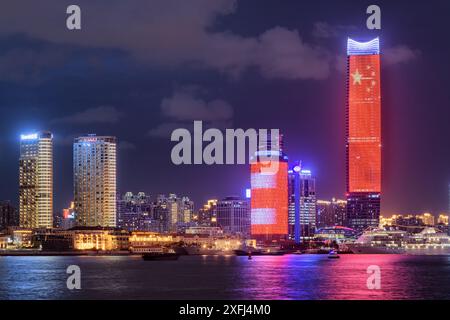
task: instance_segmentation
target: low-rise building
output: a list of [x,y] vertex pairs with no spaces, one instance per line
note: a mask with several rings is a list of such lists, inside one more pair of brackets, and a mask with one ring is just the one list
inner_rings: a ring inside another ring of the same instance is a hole
[[8,248],[12,242],[10,235],[0,234],[0,249],[2,249],[3,250]]

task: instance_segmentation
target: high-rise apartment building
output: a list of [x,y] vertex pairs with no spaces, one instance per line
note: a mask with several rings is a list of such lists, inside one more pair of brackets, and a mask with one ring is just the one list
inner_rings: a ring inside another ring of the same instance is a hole
[[380,75],[380,54],[379,39],[377,38],[371,41],[363,43],[348,39],[347,52],[348,59],[347,94],[348,98],[347,105],[346,145],[347,189],[347,214],[349,221],[349,226],[358,230],[363,230],[368,227],[377,227],[379,223],[381,188],[381,98]]
[[109,136],[103,136],[90,135],[76,138],[73,147],[74,185],[74,200],[77,224],[81,226],[91,226],[116,227],[116,187],[117,171],[116,167],[117,147],[117,142],[115,137]]
[[39,132],[37,133],[27,134],[21,135],[20,146],[19,173],[19,204],[20,226],[27,228],[53,228],[53,135],[49,132]]

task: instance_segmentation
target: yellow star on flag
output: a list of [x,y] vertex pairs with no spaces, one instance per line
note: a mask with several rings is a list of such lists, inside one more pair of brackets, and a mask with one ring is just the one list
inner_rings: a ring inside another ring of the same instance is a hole
[[358,69],[356,69],[355,73],[350,75],[353,77],[353,85],[357,84],[361,85],[362,75],[360,74]]

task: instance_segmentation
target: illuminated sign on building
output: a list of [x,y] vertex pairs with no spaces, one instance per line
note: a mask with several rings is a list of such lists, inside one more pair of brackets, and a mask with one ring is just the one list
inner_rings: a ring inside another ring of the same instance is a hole
[[36,133],[32,134],[22,134],[21,136],[21,140],[34,140],[38,139],[38,134]]

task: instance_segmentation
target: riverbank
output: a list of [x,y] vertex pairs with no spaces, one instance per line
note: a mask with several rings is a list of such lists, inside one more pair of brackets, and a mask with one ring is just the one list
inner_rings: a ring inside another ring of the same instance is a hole
[[77,251],[51,251],[29,250],[2,250],[0,253],[0,257],[3,256],[122,256],[137,255],[128,251],[87,251],[83,250]]

